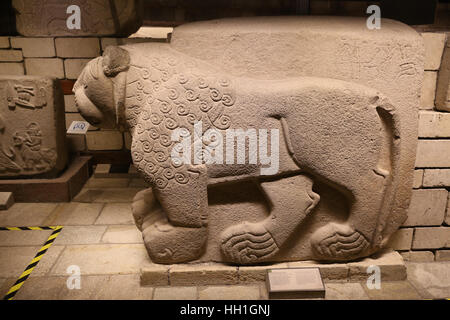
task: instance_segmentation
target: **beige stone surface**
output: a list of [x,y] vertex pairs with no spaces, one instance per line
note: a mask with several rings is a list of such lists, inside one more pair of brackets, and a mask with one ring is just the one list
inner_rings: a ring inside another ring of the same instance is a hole
[[128,44],[132,44],[150,42],[157,42],[155,39],[143,37],[137,37],[133,38],[129,37],[131,38],[100,38],[102,50],[104,50],[109,46],[118,46]]
[[153,299],[156,300],[196,300],[198,296],[197,287],[160,287],[155,289]]
[[24,67],[23,63],[0,63],[0,75],[24,75],[25,71],[24,72]]
[[119,224],[131,225],[135,223],[134,222],[131,211],[130,204],[128,203],[107,203],[102,210],[100,215],[94,224],[100,225]]
[[450,113],[421,111],[419,114],[419,137],[426,138],[446,138],[450,137]]
[[42,230],[28,230],[26,231],[0,231],[0,245],[7,247],[13,247],[20,246],[18,247],[29,246],[39,246],[44,244],[50,235],[52,231]]
[[9,37],[3,36],[1,37],[0,38],[0,48],[1,48],[5,49],[10,47],[10,42]]
[[411,248],[412,241],[414,229],[412,228],[401,228],[403,229],[399,229],[396,233],[394,233],[389,242],[388,246],[394,249],[395,250],[410,250]]
[[136,193],[142,190],[142,188],[119,188],[99,189],[95,189],[85,188],[80,191],[80,193],[74,198],[74,202],[95,203],[123,203],[128,201],[130,204]]
[[417,189],[421,187],[422,185],[424,170],[418,169],[420,170],[415,170],[414,173],[413,188]]
[[63,60],[58,58],[26,58],[25,61],[25,67],[28,75],[45,76],[55,77],[59,79],[63,79],[65,77],[64,72]]
[[425,169],[423,182],[423,186],[426,187],[446,187],[450,186],[450,169]]
[[128,186],[130,182],[130,178],[92,178],[87,182],[86,187],[91,188],[124,188]]
[[158,27],[142,26],[137,32],[129,37],[130,38],[146,38],[163,39],[167,39],[169,33],[173,32],[173,27]]
[[369,298],[365,291],[360,283],[325,283],[326,294],[325,297],[326,300],[368,300]]
[[412,285],[408,282],[404,281],[399,281],[391,282],[381,281],[381,289],[370,289],[363,285],[366,292],[370,299],[377,300],[422,300],[422,297]]
[[436,251],[435,255],[436,261],[450,261],[450,250],[436,250]]
[[104,243],[143,243],[142,236],[141,232],[137,228],[136,226],[130,225],[125,226],[119,225],[121,226],[111,225],[113,226],[108,226],[106,231],[103,236],[101,241]]
[[450,226],[450,193],[449,195],[449,199],[447,205],[446,213],[446,217],[444,223],[448,226]]
[[[142,2],[138,0],[117,0],[111,1],[105,0],[101,0],[89,3],[88,7],[83,0],[48,0],[41,2],[31,4],[26,0],[13,0],[13,6],[16,11],[16,27],[19,34],[29,37],[35,36],[39,37],[44,36],[85,36],[114,35],[127,36],[137,31],[142,24]],[[67,19],[72,16],[67,13],[67,8],[72,5],[77,5],[80,9],[81,29],[69,29],[67,26]]]
[[261,266],[240,266],[238,269],[239,282],[242,283],[265,282],[266,278],[267,270],[275,268],[289,268],[289,263],[280,263],[278,264],[269,265]]
[[100,44],[98,38],[56,38],[55,41],[56,52],[58,57],[67,58],[92,58],[97,57],[100,53]]
[[420,109],[427,110],[431,110],[434,108],[435,102],[435,97],[437,81],[437,72],[435,71],[425,71],[424,73],[424,77],[421,92],[420,105]]
[[198,286],[214,284],[228,284],[226,285],[237,284],[239,281],[237,267],[214,264],[213,265],[203,264],[197,264],[195,265],[174,265],[170,267],[169,274],[169,280],[171,285],[180,286],[185,286],[196,285]]
[[416,167],[443,168],[450,167],[450,140],[419,140],[417,150]]
[[430,263],[407,263],[408,279],[421,294],[425,299],[445,299],[450,297],[450,262],[434,262]]
[[152,264],[146,267],[140,269],[140,282],[142,286],[169,286],[169,266]]
[[422,189],[420,190],[414,190],[410,204],[407,220],[404,222],[403,226],[440,226],[444,220],[448,194],[447,190],[443,189]]
[[65,108],[65,112],[68,113],[77,113],[78,111],[76,107],[74,96],[75,95],[65,95],[64,98]]
[[438,80],[436,94],[436,109],[439,110],[449,112],[450,110],[450,48],[448,45],[450,43],[448,39],[447,42],[447,46],[444,50],[444,54],[443,56],[440,71],[439,69]]
[[95,132],[89,132],[86,136],[88,149],[93,151],[100,150],[121,150],[123,146],[123,138],[121,133],[117,131],[97,131]]
[[369,278],[367,277],[372,274],[367,272],[369,266],[374,265],[379,266],[381,273],[381,281],[397,281],[406,279],[406,268],[403,259],[399,253],[395,251],[386,250],[379,253],[371,257],[362,260],[357,262],[352,262],[348,263],[349,269],[349,275],[348,277],[349,281],[365,281]]
[[446,37],[444,33],[421,33],[424,40],[425,46],[425,70],[439,70],[443,53],[445,42]]
[[14,203],[14,196],[12,192],[0,192],[0,210],[6,210],[10,208]]
[[106,231],[107,226],[64,226],[64,227],[60,234],[55,241],[55,244],[60,245],[74,245],[91,244],[95,244],[100,243],[103,235]]
[[21,50],[0,50],[0,62],[19,62],[23,61],[23,57],[22,52]]
[[218,285],[217,287],[213,287],[199,288],[199,299],[202,300],[256,300],[260,299],[260,290],[258,286],[225,286],[219,287]]
[[422,228],[416,228],[415,230],[413,242],[412,249],[431,249],[450,248],[450,227],[424,227]]
[[0,211],[0,226],[10,227],[31,226],[39,226],[43,224],[43,223],[50,214],[58,205],[54,203],[15,203],[11,208],[5,211]]
[[83,275],[116,274],[126,274],[139,273],[141,267],[145,267],[149,263],[145,247],[141,244],[94,244],[90,245],[75,245],[66,247],[66,248],[50,272],[50,275],[66,275],[66,270],[69,265],[78,265]]
[[431,262],[435,260],[435,256],[434,256],[433,252],[429,251],[410,251],[409,257],[409,261],[412,262]]
[[77,79],[85,66],[90,60],[91,59],[65,59],[64,62],[65,74],[67,79]]
[[308,261],[304,261],[300,262],[289,262],[288,264],[289,268],[315,267],[319,268],[323,280],[328,282],[329,281],[342,281],[348,279],[349,273],[349,268],[348,264],[343,264],[341,263],[337,264],[325,263],[321,264]]
[[55,210],[49,215],[47,217],[43,223],[47,225],[60,225],[64,226],[77,225],[88,225],[93,224],[98,217],[104,205],[99,203],[62,203],[57,206]]
[[22,49],[23,56],[26,58],[50,58],[56,56],[55,45],[54,43],[55,39],[53,38],[39,38],[11,37],[11,44],[12,48]]

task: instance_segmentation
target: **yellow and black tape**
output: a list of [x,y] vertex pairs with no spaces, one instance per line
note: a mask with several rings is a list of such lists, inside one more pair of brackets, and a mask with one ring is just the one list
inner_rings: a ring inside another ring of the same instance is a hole
[[51,246],[61,231],[63,227],[61,226],[52,226],[50,227],[20,227],[8,228],[2,227],[0,230],[7,230],[11,231],[24,230],[53,230],[53,231],[43,246],[28,265],[24,271],[8,292],[4,298],[4,300],[12,300],[24,283],[28,278],[34,269],[47,251]]

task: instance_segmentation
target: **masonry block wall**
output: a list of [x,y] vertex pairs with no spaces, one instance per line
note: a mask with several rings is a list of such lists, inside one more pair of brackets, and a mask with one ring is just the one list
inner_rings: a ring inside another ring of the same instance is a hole
[[[426,61],[419,116],[419,137],[413,194],[407,221],[391,240],[390,246],[399,251],[406,260],[417,261],[450,260],[450,201],[449,197],[450,183],[450,87],[449,83],[450,65],[450,42],[446,33],[427,33],[422,33],[426,47]],[[82,119],[75,106],[73,96],[69,90],[88,61],[100,55],[107,46],[150,41],[166,41],[166,39],[144,38],[42,38],[0,37],[0,74],[19,75],[45,75],[57,77],[65,84],[65,99],[66,127],[73,121]],[[71,152],[84,151],[129,150],[131,145],[130,136],[113,130],[101,130],[91,127],[86,136],[68,135],[68,141]],[[436,95],[446,97],[436,104]]]

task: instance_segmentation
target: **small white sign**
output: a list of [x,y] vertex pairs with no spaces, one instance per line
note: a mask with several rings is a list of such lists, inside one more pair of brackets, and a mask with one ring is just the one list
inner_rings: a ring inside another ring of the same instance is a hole
[[73,121],[69,127],[67,131],[68,134],[76,134],[85,135],[87,132],[90,126],[88,122],[84,121]]

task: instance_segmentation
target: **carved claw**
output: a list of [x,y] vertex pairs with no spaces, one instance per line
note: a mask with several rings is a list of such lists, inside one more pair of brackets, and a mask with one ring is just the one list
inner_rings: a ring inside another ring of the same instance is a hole
[[262,223],[251,223],[245,222],[245,223],[230,227],[222,235],[222,243],[221,250],[226,260],[226,261],[241,264],[249,264],[263,261],[277,253],[279,249],[271,234],[267,230]]
[[313,251],[318,260],[326,260],[335,261],[356,259],[362,256],[365,251],[369,248],[369,242],[361,233],[349,226],[344,224],[329,223],[329,224],[321,228],[314,233],[311,239],[311,243]]

